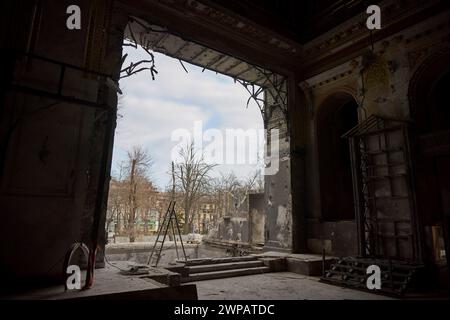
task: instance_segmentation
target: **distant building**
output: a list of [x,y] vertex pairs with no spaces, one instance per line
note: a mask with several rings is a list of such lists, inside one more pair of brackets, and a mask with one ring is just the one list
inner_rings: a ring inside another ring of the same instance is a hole
[[193,220],[194,232],[202,234],[207,234],[211,227],[215,225],[218,219],[217,208],[216,204],[213,203],[212,200],[207,197],[203,197],[198,203],[195,210]]

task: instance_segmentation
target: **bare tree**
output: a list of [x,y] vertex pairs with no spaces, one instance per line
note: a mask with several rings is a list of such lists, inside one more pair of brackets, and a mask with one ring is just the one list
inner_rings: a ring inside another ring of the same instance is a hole
[[111,224],[120,220],[121,204],[120,193],[117,189],[119,184],[113,177],[110,182],[107,210],[106,217],[105,225],[106,233],[110,231]]
[[181,201],[184,212],[184,233],[188,233],[192,231],[193,217],[194,212],[193,210],[195,203],[207,192],[209,179],[209,174],[211,170],[215,165],[206,163],[202,154],[201,155],[196,152],[193,142],[189,142],[179,150],[180,162],[175,165],[175,175],[176,185],[181,195]]
[[111,180],[107,214],[107,229],[112,222],[116,222],[116,231],[127,235],[132,243],[135,241],[137,231],[136,226],[139,221],[144,222],[144,229],[146,229],[151,219],[150,214],[154,213],[157,200],[157,192],[152,183],[149,176],[150,169],[153,163],[152,159],[148,153],[140,146],[136,146],[129,151],[127,160],[121,163],[116,177]]
[[264,191],[265,182],[264,181],[264,175],[261,174],[261,170],[257,169],[255,173],[254,172],[255,177],[256,181],[255,179],[254,191],[258,192],[259,193],[263,193]]
[[214,179],[214,186],[212,192],[215,203],[216,211],[220,216],[229,215],[237,215],[246,201],[250,192],[255,191],[259,192],[261,187],[260,184],[260,171],[258,170],[251,174],[244,179],[238,179],[234,172],[229,173],[225,175],[221,174],[219,178]]
[[225,181],[223,184],[225,193],[228,194],[230,200],[227,201],[227,209],[228,213],[232,213],[237,214],[247,199],[249,192],[255,187],[257,179],[257,173],[248,176],[245,180],[239,180],[233,172],[221,178]]
[[135,242],[135,230],[136,222],[138,217],[137,213],[138,213],[139,202],[138,201],[143,199],[138,199],[139,193],[151,190],[151,184],[148,179],[149,171],[152,164],[152,160],[149,154],[140,146],[135,146],[132,150],[128,152],[128,161],[125,168],[128,176],[129,188],[128,200],[127,226],[130,242]]
[[143,178],[149,178],[150,170],[151,166],[153,165],[153,161],[151,157],[147,151],[141,146],[134,146],[131,150],[127,152],[128,157],[127,162],[124,167],[125,172],[130,178],[133,176]]
[[122,228],[122,224],[124,216],[123,212],[125,203],[123,183],[124,164],[122,161],[118,166],[117,170],[111,179],[110,184],[108,199],[106,219],[106,231],[109,232],[111,224],[115,223],[116,230],[120,230]]

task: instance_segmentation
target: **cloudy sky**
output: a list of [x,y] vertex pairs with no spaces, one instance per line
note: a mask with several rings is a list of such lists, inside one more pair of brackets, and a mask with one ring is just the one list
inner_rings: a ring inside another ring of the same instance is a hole
[[[169,171],[173,151],[179,147],[180,141],[172,141],[172,134],[181,130],[193,132],[195,123],[201,121],[204,131],[218,128],[225,138],[227,129],[252,129],[258,132],[263,128],[262,118],[258,108],[252,100],[246,109],[248,94],[240,84],[234,83],[233,79],[207,70],[203,72],[201,68],[185,63],[188,73],[184,71],[179,61],[160,54],[155,54],[155,63],[157,71],[156,80],[152,81],[150,73],[145,71],[121,80],[120,85],[123,92],[121,99],[119,112],[123,117],[119,118],[116,130],[113,158],[113,175],[117,173],[118,165],[127,158],[127,151],[134,146],[141,145],[146,149],[153,159],[154,163],[151,169],[151,177],[157,186],[163,188],[169,183],[170,179]],[[220,165],[215,168],[215,175],[233,170],[240,178],[250,174],[258,168],[256,164],[248,164],[252,160],[247,158],[246,164]],[[146,53],[141,49],[125,47],[125,51],[128,55],[125,65],[132,61],[137,61],[147,58]],[[203,146],[207,146],[209,142],[203,142]]]

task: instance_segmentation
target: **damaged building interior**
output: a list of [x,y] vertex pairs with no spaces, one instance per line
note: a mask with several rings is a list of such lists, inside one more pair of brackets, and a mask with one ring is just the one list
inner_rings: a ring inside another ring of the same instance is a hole
[[[131,287],[126,276],[101,275],[105,267],[105,224],[120,79],[133,75],[143,67],[140,61],[126,62],[122,54],[124,43],[142,46],[149,54],[145,72],[154,76],[165,71],[156,67],[152,52],[157,52],[233,78],[244,86],[260,107],[265,129],[278,129],[279,152],[270,156],[265,163],[278,165],[278,172],[265,176],[264,194],[249,205],[253,214],[265,225],[250,231],[248,243],[254,238],[262,245],[258,254],[227,260],[217,259],[217,270],[227,270],[226,262],[240,263],[259,272],[292,272],[319,277],[323,291],[336,285],[366,290],[366,267],[377,265],[381,270],[383,294],[404,294],[410,291],[445,290],[450,289],[450,98],[450,19],[449,2],[444,0],[319,1],[134,0],[7,0],[1,2],[0,41],[2,49],[0,99],[0,215],[0,270],[7,283],[8,293],[20,298],[22,292],[57,286],[59,291],[50,297],[58,299],[88,297],[92,295],[130,299],[197,299],[197,286],[189,280],[189,269],[207,270],[199,261],[180,263],[147,281],[143,275]],[[64,292],[65,266],[78,262],[86,271],[86,291]],[[368,5],[377,5],[381,10],[381,28],[372,30],[366,26]],[[80,27],[71,29],[67,26],[73,4],[80,9]],[[264,90],[264,99],[257,98],[255,87]],[[49,297],[33,291],[38,299]],[[113,281],[115,285],[103,285],[102,281]]]

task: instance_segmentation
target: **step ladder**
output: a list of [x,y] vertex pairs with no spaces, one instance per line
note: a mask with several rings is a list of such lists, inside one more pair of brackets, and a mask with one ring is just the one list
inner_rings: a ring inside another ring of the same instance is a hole
[[177,261],[180,260],[177,241],[177,235],[181,244],[182,252],[184,257],[184,261],[187,261],[185,250],[182,238],[178,220],[175,210],[176,201],[170,201],[168,208],[165,214],[162,222],[159,227],[157,237],[150,255],[146,264],[152,267],[157,267],[160,260],[163,247],[167,236],[170,231],[173,237],[175,247],[177,256]]

